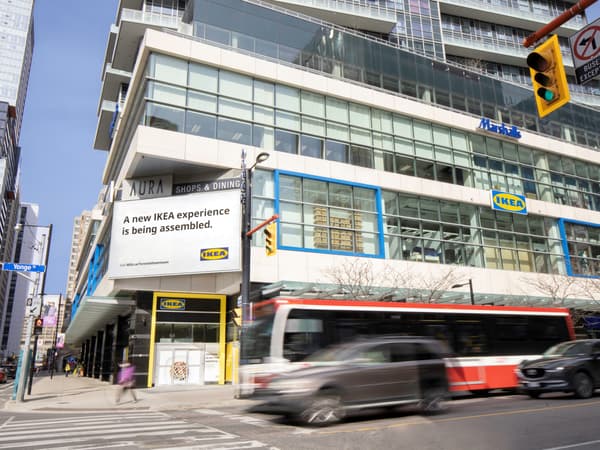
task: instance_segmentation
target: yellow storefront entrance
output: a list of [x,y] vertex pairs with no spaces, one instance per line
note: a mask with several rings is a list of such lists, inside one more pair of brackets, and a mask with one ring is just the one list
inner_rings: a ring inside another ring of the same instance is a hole
[[153,298],[150,342],[148,387],[162,385],[185,384],[226,383],[226,296],[214,294],[192,294],[173,292],[154,292]]

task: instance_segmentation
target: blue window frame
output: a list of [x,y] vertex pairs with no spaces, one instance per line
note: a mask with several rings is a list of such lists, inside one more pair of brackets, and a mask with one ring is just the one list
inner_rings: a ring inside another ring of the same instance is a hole
[[365,257],[384,258],[384,246],[380,187],[285,171],[275,171],[275,211],[279,215],[278,240],[278,247],[287,250],[349,255]]

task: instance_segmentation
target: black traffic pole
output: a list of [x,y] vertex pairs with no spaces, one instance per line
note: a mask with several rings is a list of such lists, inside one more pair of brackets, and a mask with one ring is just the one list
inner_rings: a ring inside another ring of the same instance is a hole
[[251,212],[251,190],[250,183],[251,171],[246,167],[245,156],[245,152],[243,152],[242,167],[242,227],[242,277],[240,297],[241,297],[241,327],[239,331],[240,353],[240,357],[245,354],[244,348],[245,336],[245,329],[248,318],[249,311],[250,279],[250,264],[251,238],[247,234],[250,228]]
[[[45,290],[46,279],[49,256],[51,246],[52,228],[53,224],[48,224],[48,230],[47,243],[45,255],[45,270],[44,275],[42,281],[41,292],[40,313],[43,305]],[[32,354],[32,360],[30,366],[27,394],[31,396],[32,383],[35,369],[35,365],[37,349],[38,339],[38,335],[36,335]],[[37,225],[30,225],[24,224],[24,226],[41,227]],[[58,322],[58,316],[57,319]]]
[[257,155],[254,163],[251,167],[247,167],[246,162],[246,151],[242,149],[242,175],[241,192],[242,214],[242,279],[240,296],[241,300],[242,324],[239,335],[240,349],[240,364],[242,361],[241,357],[245,355],[245,334],[247,325],[251,318],[250,287],[251,257],[251,241],[252,199],[252,172],[256,165],[268,159],[269,154],[263,151]]

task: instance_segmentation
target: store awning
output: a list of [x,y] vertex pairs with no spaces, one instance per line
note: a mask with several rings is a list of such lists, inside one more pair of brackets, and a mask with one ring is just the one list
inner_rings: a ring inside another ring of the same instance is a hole
[[104,329],[105,325],[111,322],[119,316],[128,314],[136,304],[135,300],[128,298],[85,296],[78,306],[76,314],[72,318],[65,335],[65,343],[72,345],[76,345],[91,336],[96,335],[97,331]]
[[[412,288],[395,288],[370,286],[360,289],[360,295],[353,294],[348,288],[335,284],[313,283],[286,281],[280,281],[275,283],[267,285],[261,287],[261,298],[269,298],[277,296],[286,296],[302,298],[321,298],[345,300],[351,299],[358,300],[414,302],[418,303],[428,298],[432,294],[431,290]],[[594,299],[576,298],[553,299],[549,297],[524,295],[489,294],[475,291],[474,298],[476,305],[517,306],[544,307],[564,307],[584,311],[600,311],[600,301]],[[432,303],[465,304],[470,304],[469,292],[460,292],[452,290],[444,291],[438,290]]]

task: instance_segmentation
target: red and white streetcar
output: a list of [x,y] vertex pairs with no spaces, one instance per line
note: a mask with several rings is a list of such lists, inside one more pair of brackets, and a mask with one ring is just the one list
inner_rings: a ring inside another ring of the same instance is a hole
[[468,391],[482,393],[495,389],[508,389],[517,387],[515,369],[522,360],[537,358],[548,348],[557,343],[576,338],[568,309],[482,305],[429,304],[421,303],[398,303],[375,301],[275,298],[255,304],[253,309],[254,319],[245,332],[241,356],[240,377],[237,396],[244,397],[259,393],[274,375],[305,364],[302,360],[319,349],[359,337],[389,335],[429,336],[444,341],[453,352],[446,360],[451,391]]

